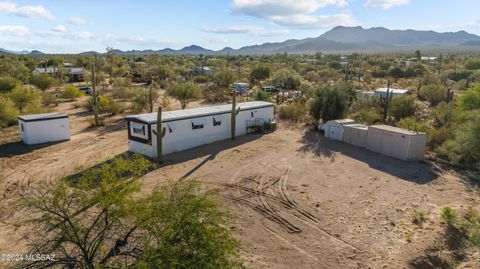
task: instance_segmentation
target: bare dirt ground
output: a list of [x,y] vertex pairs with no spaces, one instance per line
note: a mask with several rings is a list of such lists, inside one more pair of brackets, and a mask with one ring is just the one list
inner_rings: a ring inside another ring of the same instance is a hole
[[[168,180],[184,177],[197,178],[208,188],[219,190],[221,203],[235,216],[234,233],[241,243],[247,268],[408,268],[410,262],[442,236],[443,229],[439,222],[439,210],[445,206],[461,208],[478,205],[480,199],[475,190],[453,172],[441,170],[427,163],[408,163],[373,153],[363,149],[323,138],[319,133],[282,123],[278,131],[270,134],[243,136],[234,141],[224,141],[166,156],[166,165],[144,176],[142,191],[148,192]],[[32,187],[58,176],[71,174],[81,167],[87,167],[106,160],[127,151],[127,136],[126,125],[119,116],[108,120],[105,127],[88,128],[88,113],[73,107],[72,103],[60,104],[59,110],[68,112],[71,117],[73,138],[66,142],[36,146],[25,146],[19,143],[16,127],[0,130],[0,199],[7,200],[14,195],[27,194]],[[14,232],[3,225],[0,228],[0,253],[17,253],[22,247]],[[427,212],[427,221],[421,228],[411,222],[414,210]]]

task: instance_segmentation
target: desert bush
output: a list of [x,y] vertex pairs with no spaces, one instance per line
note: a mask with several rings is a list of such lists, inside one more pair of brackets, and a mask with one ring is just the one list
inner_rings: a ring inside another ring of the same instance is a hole
[[113,115],[116,115],[124,112],[127,108],[127,106],[123,103],[115,101],[111,101],[106,104],[104,108],[104,110]]
[[412,223],[413,223],[420,226],[427,220],[427,214],[425,212],[414,210],[414,211],[412,215]]
[[20,113],[30,112],[32,113],[37,112],[40,110],[42,98],[41,100],[41,93],[38,89],[31,87],[16,87],[16,88],[7,94],[7,95],[13,102]]
[[181,83],[172,85],[172,86],[167,89],[166,94],[178,100],[181,104],[182,109],[185,109],[188,103],[195,100],[199,99],[202,93],[200,89],[196,84],[187,82],[185,83]]
[[151,107],[157,99],[158,99],[159,95],[157,92],[152,89],[147,90],[141,89],[137,90],[136,91],[135,96],[132,101],[133,101],[132,108],[133,112],[137,113],[142,111],[153,112],[153,107]]
[[382,120],[382,116],[381,112],[377,111],[379,110],[374,108],[368,109],[366,108],[350,114],[351,115],[349,116],[357,122],[362,124],[371,125],[379,122]]
[[[123,100],[131,100],[135,97],[138,92],[138,89],[127,87],[118,86],[114,86],[112,90],[112,96],[115,98]],[[143,92],[143,89],[139,89],[142,90]]]
[[457,214],[456,210],[453,209],[449,207],[444,207],[443,209],[442,207],[441,213],[440,215],[442,220],[446,223],[450,225],[454,224],[456,222],[458,214]]
[[390,116],[391,116],[397,121],[401,120],[402,118],[411,117],[415,115],[417,113],[418,109],[418,105],[417,105],[415,100],[415,96],[399,96],[392,98],[391,104],[390,104],[388,112]]
[[305,106],[305,104],[301,103],[293,102],[295,103],[288,104],[284,104],[279,106],[279,116],[280,118],[297,122],[303,122],[306,120],[307,114],[307,110]]
[[5,93],[9,92],[15,88],[18,84],[16,80],[14,78],[7,76],[3,77],[0,77],[0,93]]
[[465,92],[460,98],[459,103],[459,107],[463,110],[465,111],[478,110],[480,109],[480,84],[476,84],[476,85],[472,87],[465,91]]
[[58,105],[58,103],[57,99],[53,93],[49,92],[44,92],[41,94],[42,100],[42,104],[47,107],[51,105],[51,104]]
[[437,129],[431,129],[429,133],[428,134],[428,144],[431,150],[434,150],[447,141],[450,140],[454,138],[454,134],[452,129],[446,126],[443,126]]
[[64,99],[70,99],[72,100],[80,97],[84,95],[84,93],[77,88],[71,85],[67,85],[62,93],[60,97]]
[[4,97],[0,96],[0,127],[7,127],[16,123],[18,114],[18,111],[13,101],[6,97]]
[[30,83],[35,86],[42,91],[44,91],[58,84],[58,81],[51,77],[50,75],[42,73],[43,74],[40,74],[32,75],[30,79]]
[[272,99],[272,95],[269,93],[265,91],[261,90],[257,90],[255,96],[255,100],[260,101],[269,101],[269,103]]
[[421,121],[418,120],[414,117],[409,117],[407,118],[403,118],[398,122],[397,126],[404,129],[410,130],[416,132],[424,132],[428,134],[430,132],[431,128],[430,124],[427,123],[429,122]]
[[436,84],[433,84],[429,85],[423,86],[418,94],[419,99],[422,100],[427,101],[429,102],[431,106],[435,106],[439,104],[440,102],[448,100],[447,99],[447,89],[445,86]]

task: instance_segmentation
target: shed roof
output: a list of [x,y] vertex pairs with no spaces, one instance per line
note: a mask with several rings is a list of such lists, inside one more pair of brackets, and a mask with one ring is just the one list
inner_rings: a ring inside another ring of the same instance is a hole
[[[189,109],[170,111],[166,111],[162,112],[162,122],[167,122],[185,119],[203,117],[213,115],[230,113],[232,108],[231,103],[226,105],[222,105],[206,107],[202,107]],[[249,110],[259,108],[268,107],[272,107],[274,103],[259,101],[253,101],[251,102],[246,102],[238,103],[237,106],[242,110]],[[142,122],[151,124],[157,122],[157,113],[150,113],[127,116],[126,119],[129,120],[136,120]]]
[[24,122],[41,121],[51,120],[63,118],[68,118],[68,115],[64,113],[54,112],[52,113],[35,114],[29,115],[24,115],[18,116],[18,119],[24,121]]
[[359,129],[364,130],[368,130],[368,126],[366,125],[355,123],[353,124],[345,124],[344,127],[351,128]]
[[351,119],[338,119],[336,120],[331,120],[325,123],[325,124],[329,124],[336,123],[342,125],[351,124],[355,124],[355,121]]
[[405,129],[387,125],[371,125],[373,126],[369,126],[369,128],[373,128],[387,131],[399,133],[407,135],[426,135],[425,133],[421,132],[417,132]]

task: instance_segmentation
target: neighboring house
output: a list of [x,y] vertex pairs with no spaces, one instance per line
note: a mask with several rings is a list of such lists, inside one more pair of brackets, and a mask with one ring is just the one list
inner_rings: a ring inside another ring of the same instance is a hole
[[193,75],[209,75],[213,74],[213,68],[206,66],[202,66],[204,67],[195,67],[190,69],[190,73]]
[[246,93],[249,91],[249,84],[245,83],[233,83],[233,86],[236,92],[241,94]]
[[436,64],[437,62],[437,57],[426,56],[422,56],[421,59],[421,61],[427,62],[431,64]]
[[[64,68],[67,70],[67,74],[70,82],[79,82],[84,81],[84,76],[86,72],[86,70],[82,67],[70,67],[68,68]],[[39,68],[35,68],[32,73],[35,74],[45,74],[45,73],[53,76],[54,75],[59,71],[58,68],[54,67],[49,67],[45,68],[41,67]]]
[[391,89],[385,88],[378,88],[380,89],[376,89],[374,95],[378,97],[385,98],[387,97],[387,92],[389,92],[390,96],[393,97],[397,96],[408,95],[411,93],[409,90],[403,89],[399,89],[389,88]]

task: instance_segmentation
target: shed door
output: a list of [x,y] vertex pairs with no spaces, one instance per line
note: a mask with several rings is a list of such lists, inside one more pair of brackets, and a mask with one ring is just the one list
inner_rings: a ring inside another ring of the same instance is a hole
[[392,156],[392,152],[394,139],[393,134],[389,133],[382,133],[382,138],[381,147],[380,149],[381,153],[385,155]]
[[340,133],[340,128],[337,126],[329,126],[329,137],[333,139],[340,140],[341,140]]

